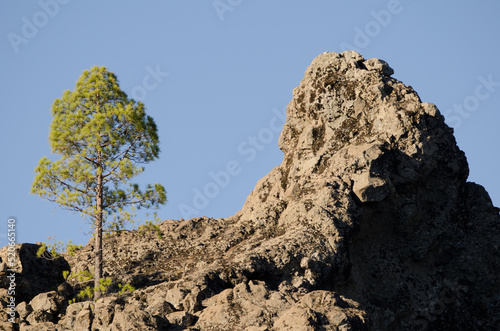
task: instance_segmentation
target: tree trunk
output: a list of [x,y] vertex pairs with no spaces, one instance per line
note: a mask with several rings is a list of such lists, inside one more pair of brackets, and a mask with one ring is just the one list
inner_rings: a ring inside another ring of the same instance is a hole
[[95,260],[94,273],[94,277],[95,299],[99,299],[101,297],[101,293],[99,287],[103,272],[102,271],[102,247],[103,213],[102,206],[103,208],[103,193],[102,172],[98,171],[97,180],[97,195],[96,200],[97,208],[97,212],[95,224],[95,243],[94,250]]

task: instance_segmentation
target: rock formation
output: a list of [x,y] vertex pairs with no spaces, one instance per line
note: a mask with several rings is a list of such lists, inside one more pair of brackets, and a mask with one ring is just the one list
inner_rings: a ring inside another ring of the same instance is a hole
[[[317,57],[307,69],[303,80],[293,93],[279,145],[284,154],[283,162],[257,183],[241,210],[235,216],[224,219],[201,218],[162,222],[157,230],[151,227],[117,233],[104,241],[104,276],[112,278],[115,285],[129,283],[136,287],[132,293],[119,294],[116,288],[96,302],[67,303],[85,284],[59,279],[36,292],[31,287],[18,307],[22,330],[410,330],[493,330],[500,325],[500,216],[483,187],[467,181],[468,165],[443,117],[433,104],[423,103],[412,88],[391,77],[393,70],[382,60],[364,58],[355,51],[340,53],[324,53]],[[57,266],[21,256],[23,277],[52,270],[62,274],[66,260],[75,276],[91,266],[93,241],[73,255],[66,254]],[[1,262],[6,260],[5,250],[0,253]],[[5,292],[0,292],[0,299],[6,302]]]

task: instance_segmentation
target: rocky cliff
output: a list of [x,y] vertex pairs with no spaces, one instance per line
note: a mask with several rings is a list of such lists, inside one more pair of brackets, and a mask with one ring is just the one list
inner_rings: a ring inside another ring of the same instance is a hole
[[[324,53],[317,57],[307,69],[303,80],[293,93],[279,145],[284,154],[283,162],[257,183],[240,212],[226,219],[199,218],[182,221],[165,220],[159,226],[118,233],[105,240],[105,276],[114,280],[107,296],[97,301],[67,303],[86,282],[57,277],[68,267],[75,276],[91,267],[93,241],[73,255],[67,254],[56,260],[42,261],[33,256],[37,246],[26,244],[16,246],[21,257],[18,279],[36,279],[44,285],[37,286],[34,280],[23,283],[22,301],[17,307],[22,330],[422,330],[495,330],[500,324],[500,216],[483,187],[467,181],[468,167],[464,153],[458,148],[451,130],[434,104],[423,103],[412,88],[391,77],[393,71],[385,61],[365,58],[351,51],[342,53]],[[132,293],[118,294],[117,283],[130,283],[136,288]],[[2,262],[6,261],[6,248],[0,252]],[[6,301],[6,284],[0,297]],[[2,323],[0,327],[11,328],[12,324]]]

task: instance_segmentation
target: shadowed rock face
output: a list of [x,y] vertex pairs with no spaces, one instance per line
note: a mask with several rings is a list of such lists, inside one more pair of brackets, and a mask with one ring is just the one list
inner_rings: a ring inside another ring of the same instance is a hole
[[[45,297],[37,297],[21,306],[26,330],[41,323],[69,330],[73,328],[111,330],[128,325],[141,330],[188,328],[199,330],[413,330],[460,329],[493,330],[500,322],[500,216],[485,190],[479,185],[467,182],[468,166],[464,153],[457,147],[452,132],[434,104],[422,103],[414,90],[391,77],[393,70],[383,61],[376,59],[365,60],[359,53],[324,53],[317,57],[308,68],[287,109],[287,120],[278,143],[285,156],[283,162],[257,183],[240,212],[227,219],[198,218],[181,222],[166,221],[159,225],[164,238],[158,238],[156,230],[123,232],[105,240],[105,275],[120,283],[131,283],[136,289],[132,294],[113,293],[91,305],[85,303],[65,304],[53,299],[61,314],[48,316],[33,307],[41,307]],[[90,267],[92,256],[92,241],[74,256],[65,256],[74,274]],[[59,291],[46,298],[65,296]],[[72,282],[76,290],[83,286]]]

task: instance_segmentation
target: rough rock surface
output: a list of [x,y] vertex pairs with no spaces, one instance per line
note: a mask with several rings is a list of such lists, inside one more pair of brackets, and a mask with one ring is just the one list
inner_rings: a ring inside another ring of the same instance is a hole
[[[287,109],[287,118],[279,142],[285,160],[257,183],[240,212],[226,219],[199,218],[180,221],[165,221],[159,225],[164,237],[158,238],[156,229],[125,231],[104,240],[104,274],[116,283],[131,283],[137,290],[119,295],[116,289],[96,302],[81,302],[65,305],[60,296],[71,298],[71,291],[48,292],[49,288],[19,304],[23,319],[22,330],[124,330],[409,330],[493,330],[500,325],[500,216],[483,187],[467,181],[468,167],[464,153],[457,146],[452,132],[434,105],[422,102],[412,88],[391,77],[394,72],[386,62],[376,59],[365,60],[360,54],[351,51],[340,54],[325,53],[316,58],[308,68]],[[64,255],[74,275],[92,266],[92,246],[91,242],[74,255]],[[69,282],[77,291],[84,285]]]
[[63,259],[54,259],[38,258],[36,254],[41,245],[35,244],[15,244],[15,257],[14,261],[15,265],[11,266],[8,259],[13,257],[9,253],[8,246],[3,247],[0,251],[0,301],[3,305],[7,303],[7,290],[10,284],[8,276],[12,274],[13,269],[15,273],[16,297],[17,302],[29,301],[40,293],[51,291],[57,289],[58,285],[64,282],[63,273],[64,270],[71,270],[67,261]]

